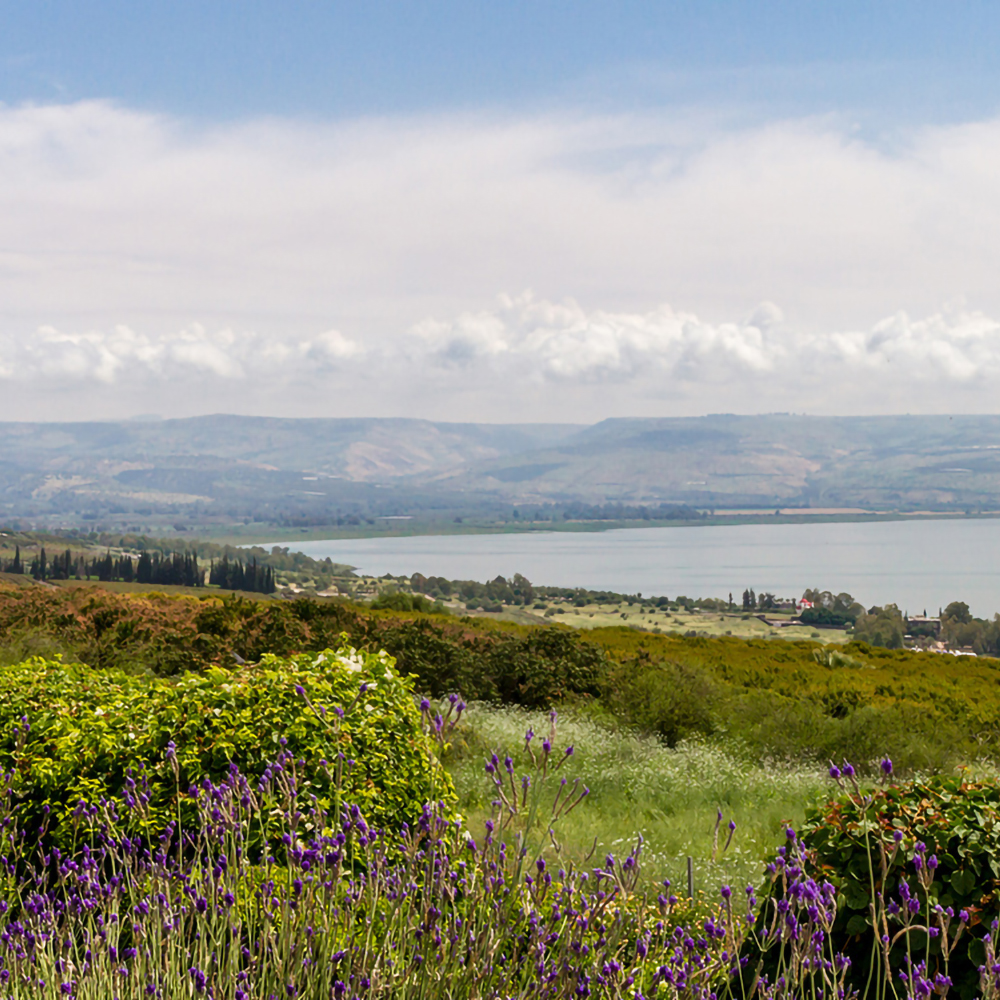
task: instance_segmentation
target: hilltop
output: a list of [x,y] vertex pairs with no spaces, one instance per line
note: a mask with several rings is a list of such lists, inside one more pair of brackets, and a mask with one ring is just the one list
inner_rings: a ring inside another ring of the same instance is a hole
[[606,420],[589,427],[567,424],[461,424],[402,419],[284,419],[220,415],[178,420],[89,423],[2,423],[0,431],[0,520],[16,527],[81,527],[161,535],[191,529],[219,534],[234,526],[441,531],[472,520],[480,527],[517,515],[533,520],[693,519],[704,513],[796,511],[984,513],[1000,509],[1000,416],[817,417],[778,415]]

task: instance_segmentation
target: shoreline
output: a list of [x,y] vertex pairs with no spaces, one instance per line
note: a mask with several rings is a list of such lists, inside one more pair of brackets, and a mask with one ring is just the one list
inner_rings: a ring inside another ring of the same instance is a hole
[[752,514],[748,513],[711,515],[695,520],[660,520],[650,519],[593,521],[525,522],[512,521],[452,524],[441,522],[419,522],[411,527],[380,527],[365,525],[349,528],[330,526],[275,528],[261,531],[254,526],[245,533],[230,530],[199,534],[203,540],[240,547],[286,545],[303,542],[439,536],[553,533],[589,533],[638,528],[695,528],[752,525],[791,525],[833,523],[862,523],[895,521],[994,520],[1000,518],[1000,511],[969,513],[954,511],[922,511],[912,512],[892,511],[872,512]]

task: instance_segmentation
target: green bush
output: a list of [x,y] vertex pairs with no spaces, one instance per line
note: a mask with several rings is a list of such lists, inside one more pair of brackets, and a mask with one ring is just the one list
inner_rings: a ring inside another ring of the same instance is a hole
[[644,732],[657,735],[670,746],[676,746],[680,741],[696,735],[710,735],[717,729],[720,704],[719,687],[704,669],[669,661],[652,661],[639,659],[619,666],[609,673],[603,696],[617,716]]
[[[913,861],[915,844],[925,844],[923,871],[932,873],[925,903],[953,909],[952,939],[962,910],[967,911],[971,920],[951,951],[949,972],[957,993],[965,999],[978,995],[979,968],[986,960],[983,938],[1000,912],[1000,789],[994,783],[968,783],[954,777],[922,781],[844,797],[809,812],[801,834],[804,845],[814,853],[816,869],[838,888],[838,914],[832,931],[834,948],[852,958],[848,985],[863,991],[868,979],[875,942],[872,927],[872,873],[875,890],[889,902],[899,899],[900,882],[905,878],[924,904],[925,890],[920,886]],[[930,973],[943,970],[940,934],[929,938],[922,929],[910,932],[910,953],[921,958],[928,953]],[[905,965],[906,938],[897,936],[889,924],[894,939],[888,958],[894,975]],[[938,868],[929,868],[926,859],[935,856]],[[897,849],[894,835],[898,831],[902,838]]]
[[376,610],[391,610],[405,612],[415,611],[425,613],[447,613],[447,609],[443,605],[419,594],[410,594],[399,591],[380,595],[371,602],[371,609]]
[[[328,806],[337,793],[338,756],[356,762],[342,771],[343,801],[358,804],[374,826],[396,827],[416,819],[425,800],[452,797],[451,784],[437,762],[414,703],[411,681],[400,676],[388,654],[360,652],[347,648],[283,658],[267,654],[259,663],[228,671],[218,667],[172,679],[133,676],[115,668],[100,670],[38,659],[0,669],[0,763],[9,768],[17,755],[17,792],[28,827],[39,829],[48,810],[48,827],[60,842],[71,836],[71,814],[78,801],[138,799],[131,815],[135,826],[157,831],[176,814],[178,778],[183,800],[189,787],[207,777],[219,781],[234,762],[244,774],[259,776],[284,748],[300,762],[296,779]],[[170,742],[176,744],[177,777],[165,753]],[[23,718],[30,726],[25,739]]]

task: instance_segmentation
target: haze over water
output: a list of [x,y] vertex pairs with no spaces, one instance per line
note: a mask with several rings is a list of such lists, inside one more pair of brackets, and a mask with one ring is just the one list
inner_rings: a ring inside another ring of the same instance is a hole
[[966,600],[975,615],[988,618],[1000,610],[1000,520],[940,520],[623,529],[600,532],[537,532],[516,534],[425,536],[303,542],[294,547],[313,557],[351,564],[364,574],[414,574],[483,581],[520,572],[535,583],[661,596],[727,597],[730,591],[738,602],[745,587],[798,598],[807,587],[849,592],[865,605],[896,603],[902,611],[935,613],[952,600]]

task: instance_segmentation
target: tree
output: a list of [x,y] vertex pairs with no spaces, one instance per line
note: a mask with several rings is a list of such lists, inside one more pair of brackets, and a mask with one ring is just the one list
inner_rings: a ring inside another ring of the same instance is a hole
[[964,602],[956,601],[950,603],[945,609],[942,617],[948,620],[964,624],[970,623],[973,619],[968,604]]
[[857,618],[855,624],[854,639],[869,643],[870,645],[893,649],[902,648],[906,632],[902,614],[895,604],[888,604],[883,607],[874,607]]

